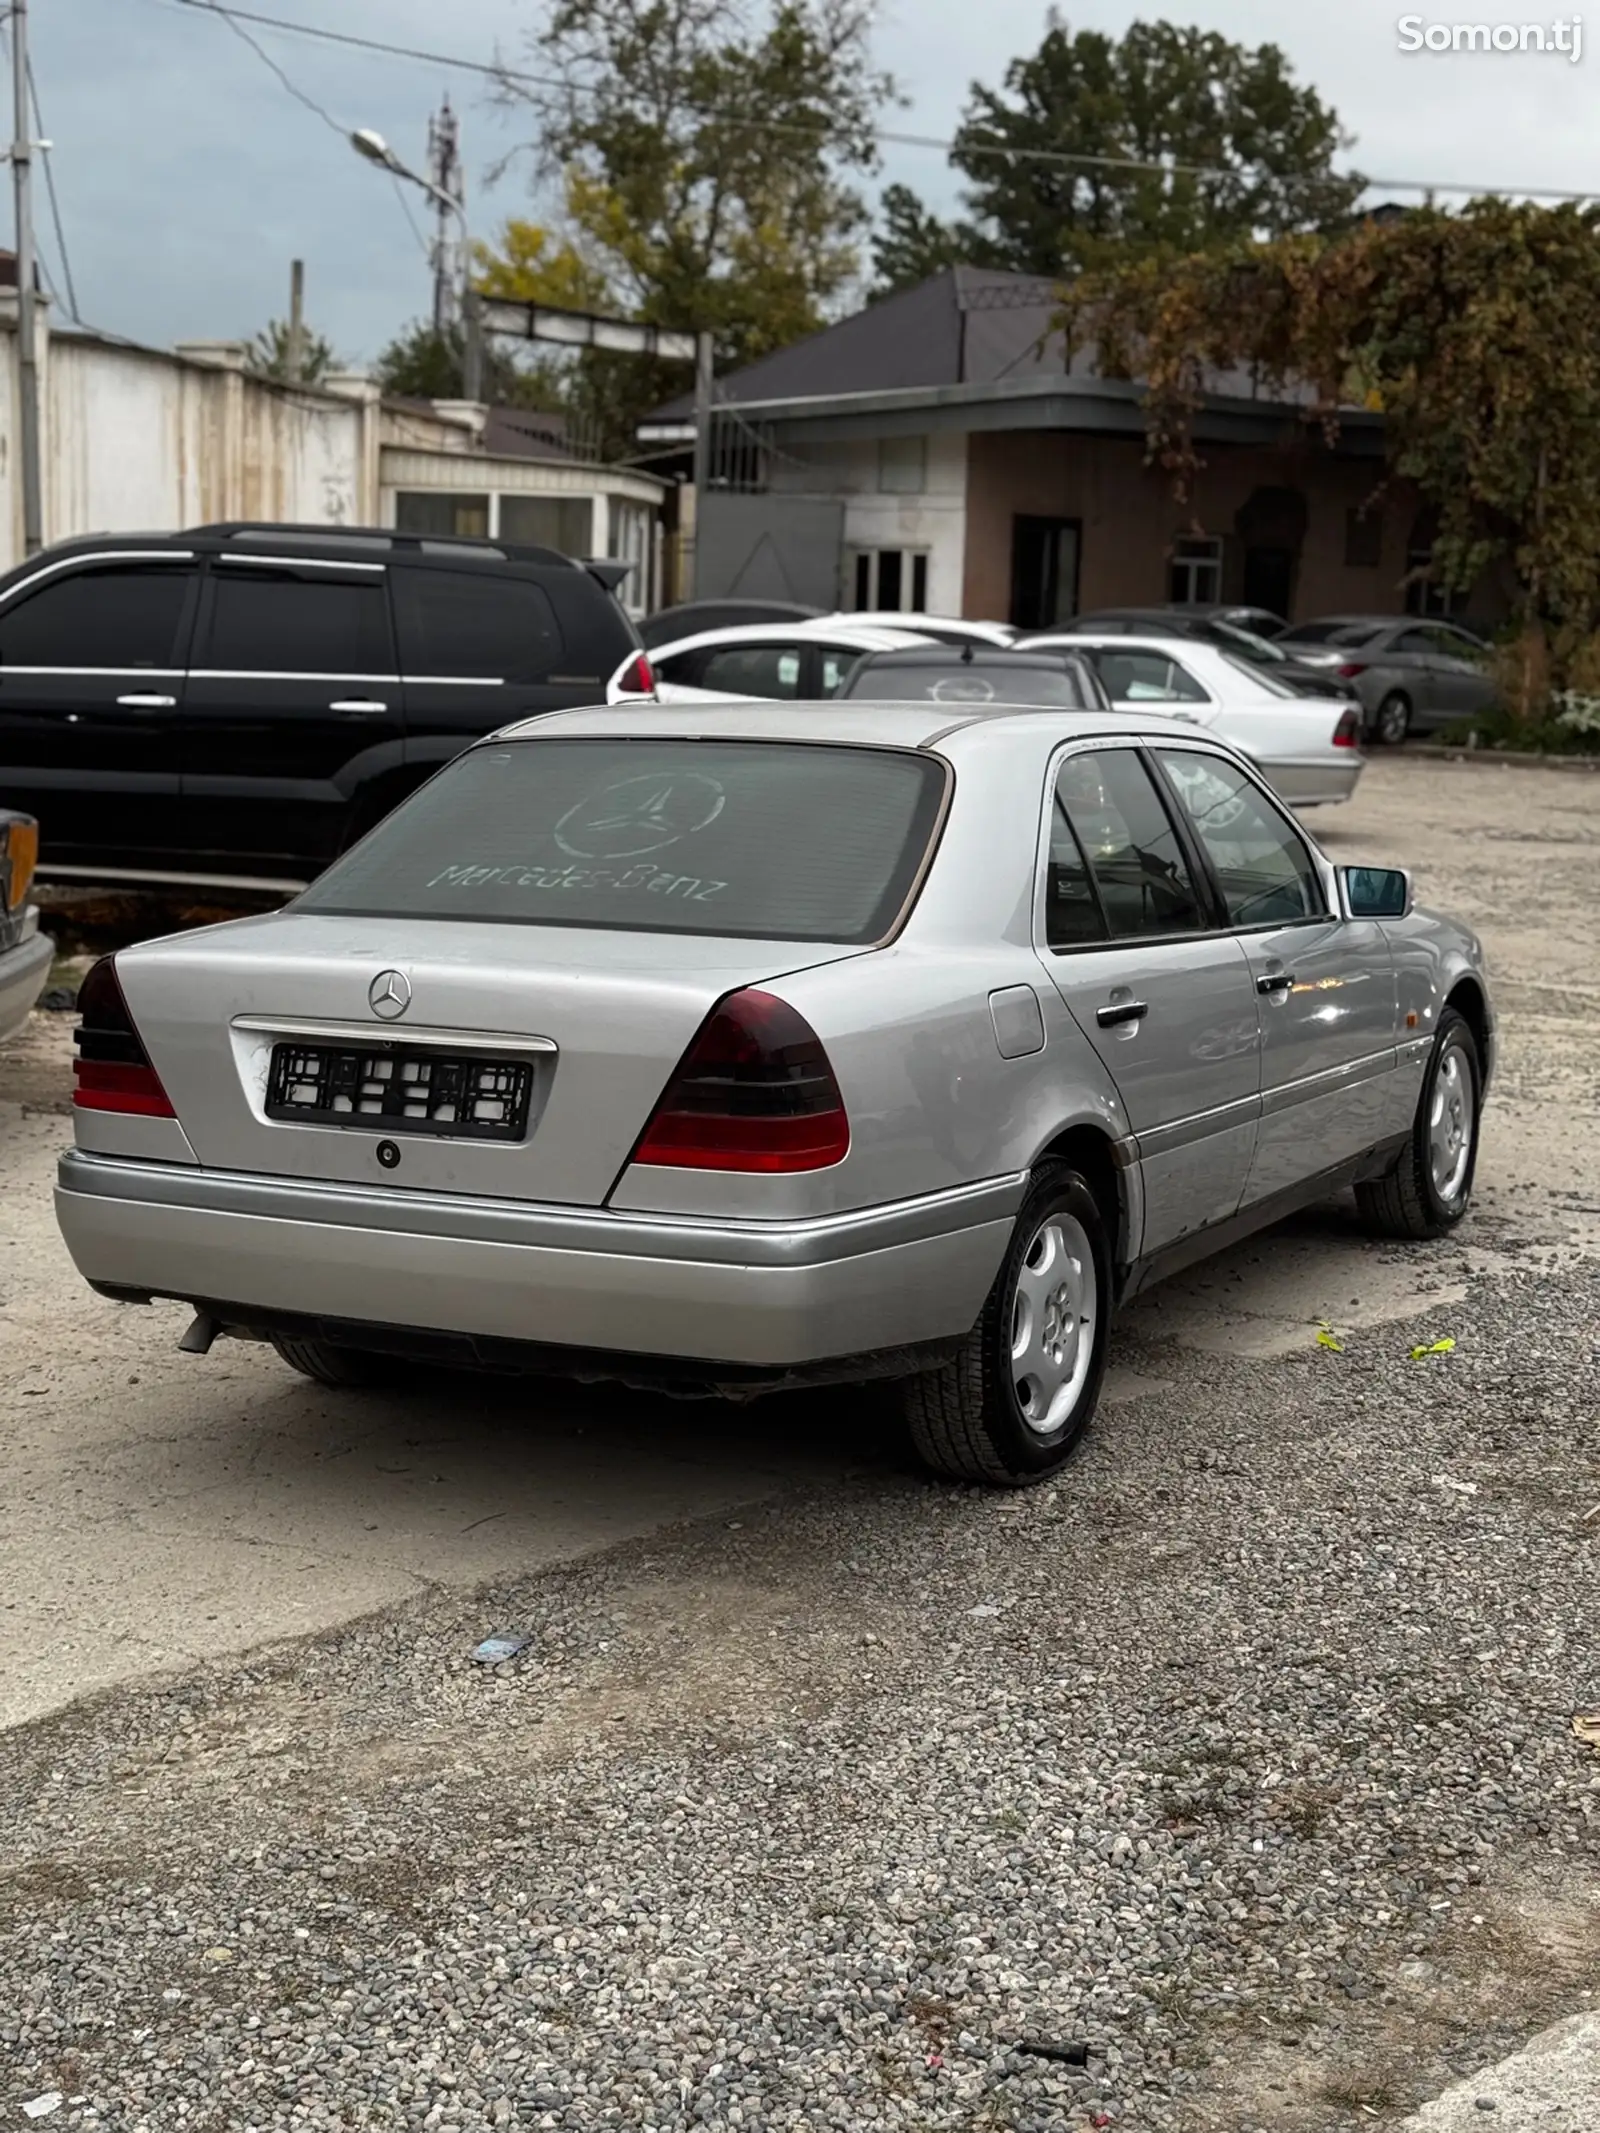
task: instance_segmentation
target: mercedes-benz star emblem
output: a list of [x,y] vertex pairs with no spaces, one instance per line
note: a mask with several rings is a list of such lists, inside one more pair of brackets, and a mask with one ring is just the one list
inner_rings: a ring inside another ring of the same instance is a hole
[[573,857],[622,859],[654,853],[710,825],[722,811],[727,794],[718,782],[698,772],[667,776],[651,772],[606,785],[571,808],[556,825],[553,835],[558,846]]
[[395,1019],[404,1014],[412,999],[412,989],[409,980],[398,970],[388,969],[379,973],[373,980],[369,988],[369,1004],[374,1014],[385,1019]]

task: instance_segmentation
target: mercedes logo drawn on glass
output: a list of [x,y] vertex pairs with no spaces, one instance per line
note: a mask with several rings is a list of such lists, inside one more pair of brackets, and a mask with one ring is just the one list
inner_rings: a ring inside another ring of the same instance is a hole
[[395,1019],[404,1014],[411,1001],[413,990],[408,979],[398,970],[388,969],[379,973],[373,980],[369,988],[369,1004],[374,1014],[385,1019]]
[[700,773],[641,775],[604,786],[570,809],[553,831],[557,845],[573,857],[589,859],[623,859],[654,853],[708,826],[722,812],[726,796],[723,786]]

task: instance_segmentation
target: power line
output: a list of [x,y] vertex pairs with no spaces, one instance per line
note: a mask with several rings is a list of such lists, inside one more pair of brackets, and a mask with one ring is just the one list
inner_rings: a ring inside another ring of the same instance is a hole
[[[46,150],[42,156],[47,192],[57,247],[65,285],[68,313],[74,322],[82,322],[64,231],[54,174],[52,155]],[[30,54],[26,62],[27,80],[36,130],[41,141],[47,138]]]
[[[529,71],[289,20],[211,0],[172,0],[172,4],[223,17],[235,27],[246,21],[310,39],[454,69],[499,83],[546,89],[566,96],[597,94],[598,84],[582,84]],[[1282,175],[1254,166],[1212,166],[965,141],[877,128],[873,138],[885,144],[935,150],[950,156],[959,145],[965,153],[1062,167],[1132,171],[1156,175],[1230,179],[1258,176],[1274,180]],[[1582,203],[1597,199],[1596,191],[1541,187],[1514,187],[1348,173],[1348,177],[1360,176],[1366,189],[1430,194],[1491,195]],[[815,139],[826,135],[825,126],[765,120],[714,106],[693,106],[700,116],[760,127],[765,133]]]
[[[216,4],[214,0],[185,0],[185,4],[197,6],[201,11],[222,20],[257,56],[271,71],[290,95],[342,138],[348,138],[348,130],[308,93],[301,89],[257,39],[243,25],[243,21],[234,11]],[[243,19],[257,20],[253,15]]]

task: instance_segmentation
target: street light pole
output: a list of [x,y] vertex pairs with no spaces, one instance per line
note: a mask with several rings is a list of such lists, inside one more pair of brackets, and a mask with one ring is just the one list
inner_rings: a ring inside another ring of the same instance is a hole
[[37,553],[42,545],[42,512],[36,270],[32,210],[31,164],[32,148],[28,93],[27,0],[12,0],[11,19],[14,84],[14,135],[11,152],[16,229],[15,242],[18,297],[17,357],[19,397],[18,433],[25,556]]
[[694,532],[691,553],[691,576],[687,597],[703,597],[705,516],[711,477],[714,343],[710,332],[699,332],[695,340],[694,434],[692,482],[694,491]]
[[416,172],[404,163],[378,132],[362,127],[350,133],[351,144],[366,160],[425,191],[439,207],[456,216],[460,231],[462,262],[463,397],[471,402],[483,398],[484,372],[482,318],[479,296],[471,280],[471,239],[463,202],[430,179]]

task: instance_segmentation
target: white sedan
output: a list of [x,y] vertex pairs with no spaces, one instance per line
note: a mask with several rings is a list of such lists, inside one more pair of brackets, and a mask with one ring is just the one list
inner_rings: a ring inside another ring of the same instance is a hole
[[1028,649],[1054,645],[1079,652],[1095,668],[1116,708],[1152,711],[1207,729],[1249,754],[1283,799],[1297,808],[1340,802],[1351,797],[1363,768],[1360,709],[1345,698],[1318,699],[1292,691],[1265,669],[1253,666],[1222,648],[1196,639],[1076,634],[1030,636]]
[[704,631],[656,648],[649,656],[660,701],[733,700],[824,700],[832,697],[863,653],[892,650],[928,641],[912,631],[823,617],[782,623],[742,625]]

